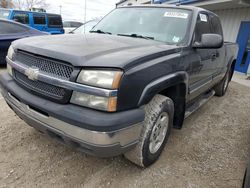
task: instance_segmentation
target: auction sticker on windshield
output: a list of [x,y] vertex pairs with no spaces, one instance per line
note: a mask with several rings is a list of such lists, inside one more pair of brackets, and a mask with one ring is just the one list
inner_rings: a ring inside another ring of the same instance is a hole
[[164,17],[168,17],[177,18],[187,19],[188,18],[188,14],[187,13],[177,12],[165,12]]
[[203,22],[207,22],[207,15],[203,14],[199,14],[201,22],[202,21]]

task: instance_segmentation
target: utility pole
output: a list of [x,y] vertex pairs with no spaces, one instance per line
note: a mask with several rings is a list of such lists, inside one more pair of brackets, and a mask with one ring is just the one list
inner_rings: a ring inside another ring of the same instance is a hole
[[62,5],[58,6],[60,7],[60,16],[62,12]]
[[87,0],[85,0],[85,5],[84,18],[84,35],[85,33],[85,28],[86,22],[87,18],[86,20],[87,12],[86,14],[87,8]]
[[87,7],[87,0],[85,0],[85,5],[84,9],[85,7],[84,14],[84,23],[86,23],[86,17],[87,13],[86,15]]

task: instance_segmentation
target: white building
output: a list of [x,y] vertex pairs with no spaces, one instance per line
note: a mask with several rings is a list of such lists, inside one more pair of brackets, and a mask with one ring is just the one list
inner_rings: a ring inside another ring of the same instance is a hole
[[153,1],[145,0],[123,0],[116,4],[120,6],[131,4],[135,5],[138,4],[148,4],[153,3],[158,4],[162,3],[163,4],[173,4],[180,3],[184,5],[189,5],[201,7],[212,11],[216,13],[220,17],[222,24],[224,32],[224,37],[226,41],[233,42],[237,42],[240,48],[239,50],[239,54],[236,65],[236,70],[240,72],[246,73],[250,63],[250,0],[151,0]]

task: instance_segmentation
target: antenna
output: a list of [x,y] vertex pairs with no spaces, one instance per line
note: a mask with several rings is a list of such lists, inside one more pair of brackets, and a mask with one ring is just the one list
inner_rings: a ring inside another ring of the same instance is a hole
[[[84,11],[84,23],[86,23],[86,22],[87,18],[86,20],[87,12],[87,0],[85,0]],[[84,35],[86,32],[86,24],[84,24]]]

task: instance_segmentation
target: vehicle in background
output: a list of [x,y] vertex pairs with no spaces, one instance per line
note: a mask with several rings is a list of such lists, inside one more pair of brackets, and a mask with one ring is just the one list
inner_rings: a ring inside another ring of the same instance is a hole
[[82,22],[72,21],[64,21],[63,23],[63,27],[66,34],[69,33],[75,29],[81,26],[82,25],[84,24]]
[[18,10],[0,9],[0,18],[11,20],[24,24],[36,29],[44,32],[48,32],[51,34],[64,34],[64,32],[61,15],[55,14],[51,14],[40,12],[35,12]]
[[243,180],[243,184],[242,188],[250,188],[250,164],[249,164],[245,172],[245,175]]
[[38,30],[32,28],[16,22],[4,19],[0,19],[0,65],[6,64],[6,62],[5,60],[9,46],[10,46],[12,41],[23,38],[27,37],[44,35],[48,35],[48,33],[42,32]]
[[90,21],[89,21],[85,23],[81,26],[70,32],[72,34],[82,34],[89,33],[91,29],[93,29],[94,26],[98,24],[97,23],[100,21],[98,20],[92,20]]
[[100,21],[98,20],[92,20],[87,22],[81,26],[70,32],[70,34],[82,34],[89,33],[91,29],[93,29],[94,26],[98,24],[97,23]]

